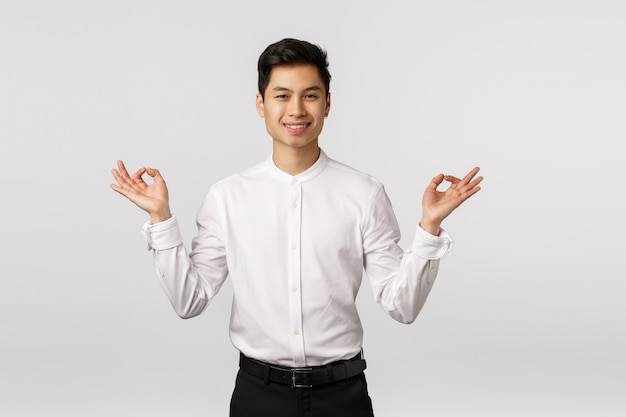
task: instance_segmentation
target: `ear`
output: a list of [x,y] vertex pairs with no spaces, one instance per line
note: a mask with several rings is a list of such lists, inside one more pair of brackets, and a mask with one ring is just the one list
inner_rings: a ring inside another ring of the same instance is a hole
[[258,115],[262,118],[264,117],[264,102],[263,98],[260,93],[257,93],[256,96],[256,107]]
[[329,114],[331,105],[331,96],[330,92],[328,93],[327,93],[325,109],[325,116],[326,118]]

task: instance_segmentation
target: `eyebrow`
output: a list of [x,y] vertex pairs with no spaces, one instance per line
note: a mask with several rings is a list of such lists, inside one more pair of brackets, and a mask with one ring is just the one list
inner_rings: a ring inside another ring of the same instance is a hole
[[[279,86],[277,86],[272,89],[273,92],[283,92],[281,91],[294,92],[288,88]],[[303,91],[322,91],[322,88],[318,86],[311,86],[309,87],[304,89]]]

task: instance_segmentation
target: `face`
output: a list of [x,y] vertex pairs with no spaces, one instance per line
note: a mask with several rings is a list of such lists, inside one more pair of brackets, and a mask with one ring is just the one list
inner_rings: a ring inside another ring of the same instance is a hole
[[330,108],[330,94],[326,93],[324,85],[315,66],[311,65],[296,65],[292,66],[278,66],[273,68],[270,75],[270,79],[265,91],[265,99],[257,93],[256,104],[258,114],[265,119],[266,129],[273,139],[275,151],[279,151],[283,148],[313,149],[317,152],[318,138],[323,128],[324,118],[328,115]]

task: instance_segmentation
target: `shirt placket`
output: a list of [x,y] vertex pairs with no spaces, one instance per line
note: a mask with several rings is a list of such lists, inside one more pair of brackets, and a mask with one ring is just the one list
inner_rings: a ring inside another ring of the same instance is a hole
[[289,226],[288,275],[287,289],[289,296],[289,310],[290,336],[293,359],[296,367],[306,366],[306,360],[305,356],[302,311],[301,282],[301,217],[302,187],[300,181],[294,177],[290,185],[289,200],[289,217],[288,222]]

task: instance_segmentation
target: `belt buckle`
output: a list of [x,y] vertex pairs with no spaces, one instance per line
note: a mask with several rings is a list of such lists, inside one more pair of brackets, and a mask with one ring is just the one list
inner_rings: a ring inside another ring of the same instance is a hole
[[295,368],[291,369],[291,387],[294,388],[310,388],[314,385],[309,384],[305,384],[299,383],[297,379],[297,375],[306,375],[310,373],[309,371],[312,371],[312,368]]

